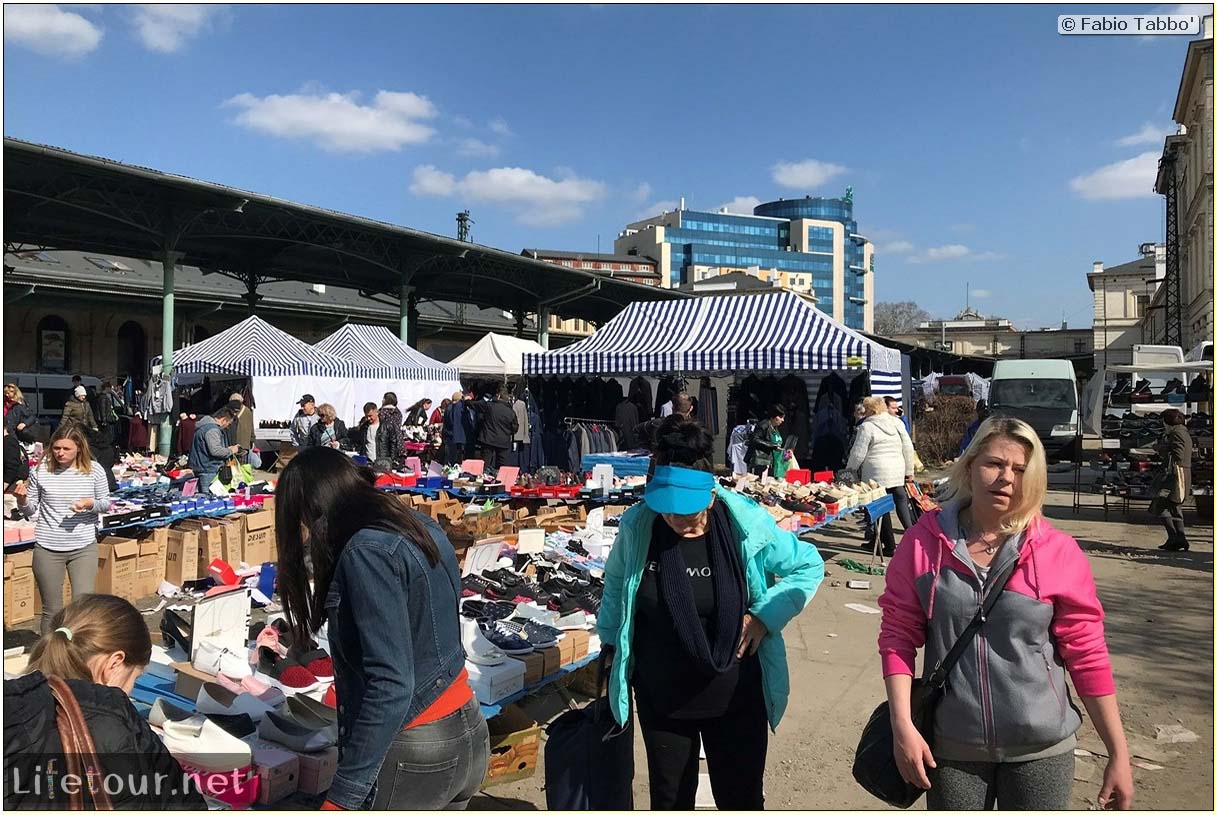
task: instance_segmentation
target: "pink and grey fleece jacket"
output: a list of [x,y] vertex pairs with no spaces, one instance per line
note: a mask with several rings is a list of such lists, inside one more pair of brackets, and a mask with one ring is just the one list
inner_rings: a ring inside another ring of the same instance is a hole
[[[1104,614],[1087,557],[1075,541],[1038,516],[1024,533],[1008,539],[991,562],[991,580],[1014,564],[1014,572],[981,632],[948,677],[948,690],[935,715],[935,742],[951,746],[952,758],[997,762],[1035,755],[1074,736],[1082,719],[1071,701],[1064,677],[1067,670],[1079,695],[1095,698],[1116,693],[1103,627]],[[956,522],[959,506],[951,501],[938,511],[926,513],[904,536],[886,573],[886,588],[879,600],[883,613],[878,641],[884,676],[915,673],[916,651],[924,647],[922,675],[929,676],[983,603],[984,588]]]

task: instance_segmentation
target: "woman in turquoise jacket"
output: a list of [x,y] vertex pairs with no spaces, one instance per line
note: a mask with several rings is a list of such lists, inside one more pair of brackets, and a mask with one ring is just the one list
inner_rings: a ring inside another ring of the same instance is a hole
[[598,628],[603,647],[612,658],[608,697],[619,725],[628,722],[632,689],[647,753],[652,809],[694,809],[700,746],[704,746],[716,805],[720,809],[761,809],[768,730],[776,728],[786,707],[790,686],[781,629],[808,605],[824,575],[823,562],[815,547],[778,528],[770,513],[750,499],[716,486],[712,472],[713,437],[700,425],[672,417],[659,426],[654,471],[642,503],[625,513],[606,567]]

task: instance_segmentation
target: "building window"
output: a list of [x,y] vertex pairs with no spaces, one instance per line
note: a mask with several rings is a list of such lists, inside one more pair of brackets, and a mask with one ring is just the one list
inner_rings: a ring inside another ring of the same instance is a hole
[[1134,318],[1141,318],[1147,314],[1150,301],[1150,297],[1147,295],[1137,295],[1135,298],[1135,309]]
[[40,320],[36,330],[37,352],[37,362],[39,370],[64,372],[68,370],[70,361],[69,354],[69,330],[66,321],[57,315],[48,315]]
[[1079,339],[1074,341],[1074,353],[1079,354],[1086,353],[1086,344],[1085,340]]

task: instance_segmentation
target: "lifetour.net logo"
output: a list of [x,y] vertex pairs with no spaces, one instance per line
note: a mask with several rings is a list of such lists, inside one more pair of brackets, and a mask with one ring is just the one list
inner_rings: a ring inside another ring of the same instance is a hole
[[225,772],[158,772],[141,765],[143,757],[128,755],[100,755],[96,764],[82,766],[77,773],[70,772],[63,755],[22,756],[16,761],[6,761],[4,772],[4,800],[22,809],[39,807],[55,809],[67,809],[72,798],[81,794],[89,805],[102,790],[111,800],[127,806],[156,808],[200,794],[209,798],[224,799],[241,798],[257,777],[251,778],[250,768]]

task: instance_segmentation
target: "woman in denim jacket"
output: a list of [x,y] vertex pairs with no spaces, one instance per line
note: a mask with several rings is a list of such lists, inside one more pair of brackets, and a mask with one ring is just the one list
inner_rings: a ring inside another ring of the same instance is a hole
[[[405,507],[395,496],[375,490],[373,471],[358,467],[340,451],[325,447],[304,449],[284,470],[276,493],[276,528],[279,547],[278,580],[287,618],[297,642],[307,642],[325,622],[335,671],[339,735],[339,764],[324,809],[463,809],[483,783],[489,760],[489,732],[469,684],[459,626],[460,576],[453,547],[435,522]],[[312,562],[312,589],[306,562]]]

